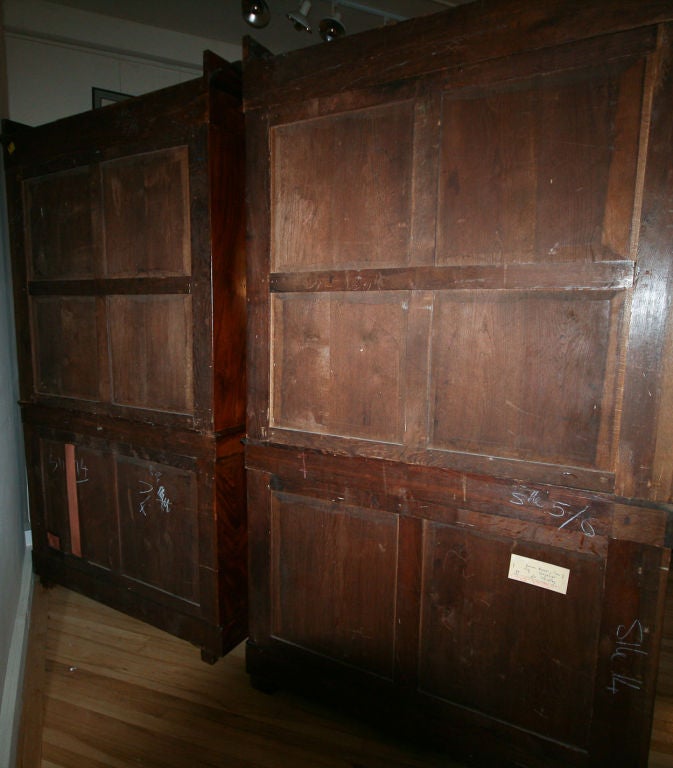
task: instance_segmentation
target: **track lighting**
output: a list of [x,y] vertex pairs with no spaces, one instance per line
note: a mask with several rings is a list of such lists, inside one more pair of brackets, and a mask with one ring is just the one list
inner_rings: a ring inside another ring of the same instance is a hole
[[[405,17],[363,4],[355,0],[333,0],[332,5],[332,12],[319,22],[319,32],[322,40],[329,42],[340,38],[346,35],[346,29],[342,21],[340,12],[336,10],[338,6],[373,15],[383,17],[384,25],[389,21],[402,21]],[[271,13],[267,0],[241,0],[242,16],[246,23],[255,28],[264,28],[270,23]],[[297,11],[287,13],[286,16],[296,31],[313,32],[308,18],[312,4],[311,0],[302,0]],[[451,0],[430,0],[443,4],[448,4]]]
[[308,20],[308,14],[311,8],[311,4],[310,0],[304,0],[301,4],[299,10],[296,12],[287,13],[287,18],[293,23],[295,30],[300,31],[312,32],[312,30]]
[[331,15],[321,20],[319,27],[320,36],[324,41],[329,42],[345,36],[346,30],[342,22],[340,13],[336,11],[333,4]]
[[242,14],[245,21],[251,26],[257,28],[262,28],[268,25],[270,18],[270,11],[266,0],[241,0]]

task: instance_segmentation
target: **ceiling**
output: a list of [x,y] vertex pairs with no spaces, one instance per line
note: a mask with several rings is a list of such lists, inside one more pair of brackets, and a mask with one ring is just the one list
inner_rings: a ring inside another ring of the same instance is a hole
[[[321,19],[332,14],[333,6],[338,11],[348,35],[394,22],[393,17],[413,18],[443,11],[471,0],[363,0],[359,2],[344,0],[345,5],[341,5],[338,0],[313,0],[309,16],[313,29],[312,33],[296,31],[286,15],[299,9],[300,0],[267,0],[271,13],[271,21],[264,29],[253,28],[243,21],[240,0],[117,0],[51,0],[57,3],[81,10],[102,14],[211,39],[236,43],[248,34],[273,53],[280,53],[314,44],[333,44],[322,42],[317,27]],[[371,13],[362,9],[380,12]]]

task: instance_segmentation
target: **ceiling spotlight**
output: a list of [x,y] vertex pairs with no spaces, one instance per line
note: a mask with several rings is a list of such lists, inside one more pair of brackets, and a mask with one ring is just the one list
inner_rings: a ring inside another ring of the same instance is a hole
[[345,36],[346,30],[341,20],[341,16],[339,12],[333,10],[331,15],[321,20],[319,27],[320,36],[325,41],[329,42]]
[[241,2],[243,19],[251,26],[257,28],[262,28],[268,25],[270,18],[270,12],[266,0],[242,0]]
[[311,8],[311,4],[310,0],[304,0],[301,4],[299,10],[296,12],[291,12],[287,14],[287,18],[293,23],[295,30],[300,31],[313,32],[307,18]]

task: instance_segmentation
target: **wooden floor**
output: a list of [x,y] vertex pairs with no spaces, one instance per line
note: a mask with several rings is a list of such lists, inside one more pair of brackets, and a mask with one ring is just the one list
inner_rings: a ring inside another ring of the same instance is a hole
[[[195,647],[60,587],[48,590],[35,586],[18,768],[91,768],[136,766],[163,768],[457,768],[457,764],[438,754],[420,753],[402,744],[393,744],[365,726],[281,691],[269,696],[252,689],[244,669],[244,651],[242,646],[213,666],[205,665]],[[673,767],[673,611],[670,607],[664,641],[649,768]]]
[[34,601],[21,738],[19,768],[90,768],[138,766],[162,768],[446,768],[457,765],[437,754],[422,753],[380,738],[378,732],[281,691],[269,696],[253,689],[245,672],[243,645],[211,667],[203,662],[196,647],[60,587],[47,590],[36,584]]

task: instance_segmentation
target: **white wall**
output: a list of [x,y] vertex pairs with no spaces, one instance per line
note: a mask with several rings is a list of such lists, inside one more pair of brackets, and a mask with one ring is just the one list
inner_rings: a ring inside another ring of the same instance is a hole
[[[202,70],[202,51],[208,49],[233,62],[241,57],[240,42],[223,43],[82,12],[42,0],[0,0],[0,14],[5,26],[0,31],[0,115],[31,126],[91,109],[91,88],[96,87],[137,95],[199,76]],[[24,535],[27,518],[25,470],[18,398],[18,391],[3,175],[0,167],[0,695],[0,768],[13,768],[20,711],[23,670],[32,582]]]
[[[18,399],[18,386],[8,249],[4,185],[0,184],[0,768],[8,768],[14,764],[14,754],[18,722],[16,702],[21,686],[26,634],[25,619],[29,602],[31,576],[29,568],[29,553],[25,548],[24,530],[27,520],[27,508],[25,470]],[[7,83],[4,52],[0,33],[0,116],[7,116]]]
[[240,41],[225,42],[192,36],[78,10],[43,0],[3,0],[9,87],[9,115],[12,120],[30,125],[38,124],[91,109],[91,88],[96,87],[132,95],[137,95],[200,76],[202,69],[202,52],[208,48],[231,62],[242,58]]

